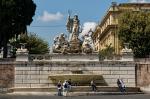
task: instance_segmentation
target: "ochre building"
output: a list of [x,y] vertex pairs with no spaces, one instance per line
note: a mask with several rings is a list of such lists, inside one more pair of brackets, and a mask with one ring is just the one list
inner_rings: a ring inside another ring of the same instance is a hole
[[149,11],[150,9],[150,3],[126,3],[116,4],[114,1],[106,13],[102,20],[99,24],[98,26],[97,24],[96,30],[93,32],[92,37],[94,44],[95,48],[95,52],[96,50],[97,52],[102,49],[106,48],[107,45],[111,45],[115,50],[115,54],[120,54],[121,49],[122,49],[119,43],[118,35],[117,31],[118,25],[118,18],[120,14],[121,13],[125,11],[142,11],[140,10],[145,11]]

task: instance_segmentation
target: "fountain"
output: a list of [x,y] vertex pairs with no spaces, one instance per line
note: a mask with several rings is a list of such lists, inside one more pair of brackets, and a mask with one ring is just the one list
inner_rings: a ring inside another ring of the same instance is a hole
[[49,76],[49,79],[52,80],[53,84],[56,85],[57,85],[58,81],[61,80],[62,81],[71,79],[73,83],[72,85],[85,86],[91,85],[90,84],[90,83],[93,79],[96,83],[96,85],[98,85],[105,86],[106,84],[102,76],[103,75],[89,74],[55,74],[57,75],[53,75]]
[[[70,34],[68,41],[65,37],[64,33],[62,33],[54,39],[53,51],[53,55],[54,54],[58,53],[57,54],[59,57],[60,59],[61,55],[63,59],[61,60],[58,59],[54,61],[59,61],[64,62],[66,58],[71,65],[66,68],[70,70],[70,71],[67,75],[65,72],[58,74],[53,74],[49,76],[49,80],[51,80],[55,86],[60,79],[62,81],[71,79],[75,86],[76,85],[89,85],[92,80],[96,81],[97,83],[97,85],[106,85],[104,80],[102,76],[102,75],[95,74],[87,71],[86,73],[84,72],[82,72],[86,70],[86,64],[80,64],[80,65],[75,62],[79,62],[81,63],[87,61],[87,62],[92,61],[90,62],[98,61],[98,54],[93,54],[93,50],[91,44],[92,40],[90,41],[89,37],[91,36],[87,35],[86,35],[82,38],[84,38],[83,43],[79,38],[79,33],[81,33],[80,27],[79,25],[80,20],[79,20],[77,15],[75,15],[74,18],[70,18],[70,16],[68,17],[67,24],[67,29]],[[92,59],[93,55],[97,57],[97,60],[96,58]],[[83,65],[85,65],[85,68],[83,68]],[[62,65],[64,65],[63,62]]]
[[[70,35],[69,34],[68,40],[64,33],[62,33],[54,39],[53,49],[50,54],[43,55],[28,55],[28,51],[23,46],[22,48],[17,50],[16,64],[15,65],[15,85],[14,85],[17,89],[17,91],[19,87],[22,92],[24,90],[21,88],[27,88],[27,91],[29,91],[28,88],[31,89],[37,88],[38,92],[41,88],[43,93],[43,89],[48,88],[48,93],[50,88],[55,88],[56,90],[56,85],[59,80],[63,81],[71,79],[73,84],[79,86],[78,92],[85,88],[91,88],[88,86],[93,79],[97,86],[106,86],[117,87],[116,80],[119,78],[123,78],[127,86],[135,86],[135,65],[133,62],[119,61],[99,61],[98,53],[94,53],[91,44],[92,40],[90,38],[89,40],[89,35],[85,35],[83,41],[80,40],[79,35],[82,29],[80,28],[79,23],[80,22],[77,15],[72,18],[68,17],[67,28],[68,31]],[[130,53],[125,48],[123,51],[126,57],[126,53]],[[108,89],[112,89],[110,88],[108,87]],[[102,89],[104,88],[99,88]]]
[[67,25],[67,29],[70,34],[69,37],[69,39],[67,40],[64,34],[65,33],[62,33],[58,36],[55,38],[54,37],[53,52],[56,53],[71,54],[79,54],[83,53],[88,54],[93,52],[93,49],[91,44],[92,40],[90,42],[88,38],[89,36],[90,35],[86,35],[82,38],[84,38],[84,41],[81,41],[79,38],[79,34],[83,31],[81,31],[82,29],[80,27],[80,20],[79,20],[77,15],[75,15],[74,18],[70,18],[70,15],[68,18],[67,23],[66,27]]

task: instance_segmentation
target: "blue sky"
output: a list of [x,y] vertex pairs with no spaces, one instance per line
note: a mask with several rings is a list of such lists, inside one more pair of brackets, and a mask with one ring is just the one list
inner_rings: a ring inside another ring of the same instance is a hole
[[49,43],[50,47],[52,45],[54,37],[55,37],[61,33],[69,34],[68,33],[66,30],[66,21],[68,14],[68,10],[71,10],[73,18],[74,14],[78,14],[80,21],[80,23],[85,29],[94,27],[103,17],[110,6],[111,4],[111,2],[115,2],[120,3],[132,1],[133,2],[136,0],[33,0],[36,4],[37,6],[34,18],[32,23],[29,27],[28,25],[28,32],[33,32],[37,34],[40,37]]

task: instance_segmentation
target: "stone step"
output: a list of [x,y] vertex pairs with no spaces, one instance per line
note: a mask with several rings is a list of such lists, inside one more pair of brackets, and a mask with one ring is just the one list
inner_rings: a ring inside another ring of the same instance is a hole
[[[124,95],[139,94],[145,94],[142,92],[123,92],[125,93],[117,92],[71,92],[67,93],[67,96],[85,96],[100,95]],[[22,96],[29,95],[44,96],[42,95],[47,96],[56,96],[59,94],[56,92],[12,92],[14,93],[0,94],[1,95],[5,95],[9,96],[7,95],[11,96],[14,95],[12,96],[18,95],[16,96],[20,95],[18,96],[24,95]]]
[[[14,92],[57,92],[57,87],[53,86],[54,87],[46,88],[12,88],[11,90]],[[97,86],[97,91],[100,92],[119,92],[119,91],[118,87],[114,87],[104,86]],[[72,92],[91,92],[92,91],[90,86],[72,86]],[[140,88],[136,87],[128,87],[126,88],[127,92],[140,92]]]

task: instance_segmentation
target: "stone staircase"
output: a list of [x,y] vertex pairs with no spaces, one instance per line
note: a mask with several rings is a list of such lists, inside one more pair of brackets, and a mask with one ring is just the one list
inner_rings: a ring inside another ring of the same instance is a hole
[[[54,87],[46,88],[13,88],[11,89],[13,93],[14,92],[57,92],[57,87],[53,86]],[[119,91],[118,87],[114,87],[104,86],[97,86],[97,92],[119,92]],[[72,86],[72,92],[92,92],[91,87],[89,86]],[[136,93],[137,91],[137,93],[141,92],[140,89],[141,88],[135,87],[128,87],[126,88],[127,92],[132,92]]]

